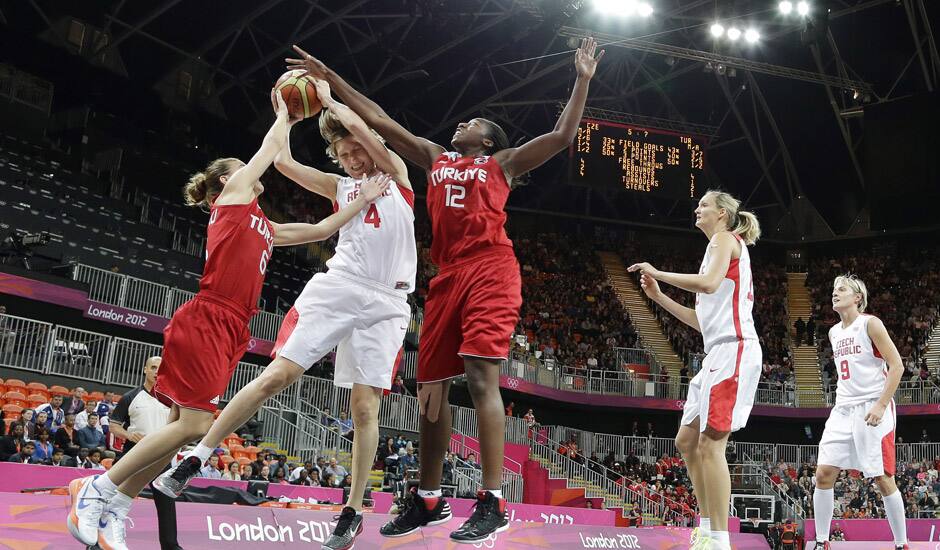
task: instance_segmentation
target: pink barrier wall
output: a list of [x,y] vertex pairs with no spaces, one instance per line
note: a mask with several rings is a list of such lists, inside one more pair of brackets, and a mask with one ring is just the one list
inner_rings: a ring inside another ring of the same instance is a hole
[[[504,454],[506,459],[504,463],[505,467],[511,471],[517,473],[522,473],[522,465],[529,459],[529,448],[525,445],[508,442],[504,444]],[[460,452],[466,457],[467,453],[460,451],[463,446],[480,456],[480,445],[478,439],[468,436],[456,435],[452,435],[450,449],[453,452]]]
[[[835,519],[832,525],[839,524],[846,536],[846,541],[894,541],[887,519],[855,519],[849,520]],[[910,541],[940,541],[940,519],[907,519],[907,533]],[[814,522],[810,519],[806,521],[804,528],[807,540],[814,540],[816,530]]]

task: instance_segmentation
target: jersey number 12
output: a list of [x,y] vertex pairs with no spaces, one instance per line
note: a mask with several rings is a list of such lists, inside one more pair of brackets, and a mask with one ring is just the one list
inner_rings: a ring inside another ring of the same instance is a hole
[[465,197],[466,188],[463,186],[452,184],[445,184],[445,190],[446,194],[445,199],[445,205],[449,207],[460,208],[464,208],[465,205],[461,202]]

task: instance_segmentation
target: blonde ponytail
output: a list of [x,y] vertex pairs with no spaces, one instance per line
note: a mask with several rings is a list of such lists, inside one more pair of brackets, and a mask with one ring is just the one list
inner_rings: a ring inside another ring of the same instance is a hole
[[191,176],[183,191],[184,199],[188,206],[210,206],[221,192],[224,185],[221,181],[221,177],[230,175],[241,164],[240,160],[233,158],[220,158],[211,162],[203,172],[199,172]]
[[727,229],[741,237],[747,246],[754,245],[761,236],[761,231],[759,222],[755,214],[747,211],[739,210],[740,205],[740,201],[731,195],[725,192],[717,190],[709,190],[705,194],[712,196],[718,209],[724,209],[727,214]]

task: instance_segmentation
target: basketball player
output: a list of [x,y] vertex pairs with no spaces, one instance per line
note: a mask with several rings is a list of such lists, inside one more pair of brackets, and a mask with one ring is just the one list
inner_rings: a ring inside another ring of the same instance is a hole
[[388,189],[387,178],[376,178],[364,186],[359,197],[346,208],[317,224],[277,224],[269,221],[258,204],[258,196],[265,190],[259,179],[286,143],[289,125],[287,108],[280,94],[272,93],[272,101],[277,103],[277,115],[259,150],[247,164],[232,158],[216,159],[204,172],[193,175],[184,192],[189,205],[210,207],[210,217],[207,232],[207,257],[198,295],[178,309],[164,332],[163,359],[153,394],[171,409],[168,424],[140,441],[105,474],[72,481],[69,486],[71,506],[66,525],[75,538],[88,546],[98,542],[99,521],[106,510],[110,513],[113,548],[125,549],[123,524],[135,495],[160,472],[182,445],[205,434],[211,423],[220,397],[249,342],[249,319],[254,314],[273,246],[294,245],[326,239]]
[[390,174],[395,183],[360,216],[354,218],[341,228],[335,255],[327,262],[328,272],[317,274],[310,280],[282,324],[275,347],[276,357],[259,377],[237,392],[191,457],[157,479],[154,484],[160,491],[177,496],[224,438],[253,415],[267,399],[294,383],[308,369],[336,346],[337,352],[334,376],[335,385],[351,389],[350,408],[355,426],[351,489],[332,536],[322,545],[325,550],[343,550],[351,547],[362,528],[361,504],[378,443],[378,415],[382,391],[390,388],[411,314],[406,295],[414,290],[417,262],[414,228],[414,196],[405,165],[354,112],[331,97],[329,85],[323,80],[316,82],[318,97],[325,105],[319,121],[321,133],[329,145],[327,152],[349,176],[325,173],[294,161],[287,146],[275,160],[277,169],[302,186],[331,200],[336,208],[354,200],[364,180],[382,172]]
[[443,461],[452,434],[448,392],[452,380],[465,374],[478,417],[483,471],[482,487],[472,516],[450,536],[456,542],[475,543],[509,527],[501,491],[505,419],[499,388],[499,362],[507,357],[512,332],[519,318],[521,287],[519,266],[504,228],[506,217],[504,207],[515,178],[539,166],[573,142],[582,115],[590,81],[603,51],[595,58],[596,41],[585,38],[575,57],[577,76],[570,99],[553,130],[517,148],[510,147],[506,133],[494,122],[479,117],[459,125],[451,141],[454,152],[414,135],[393,120],[376,104],[362,95],[321,62],[295,46],[302,59],[287,59],[292,68],[304,69],[317,78],[328,81],[336,94],[408,160],[428,173],[427,205],[432,227],[432,259],[440,271],[430,285],[426,303],[424,331],[420,340],[417,376],[419,384],[421,469],[419,488],[404,503],[398,516],[380,529],[385,537],[405,536],[426,525],[448,522],[452,514],[440,491]]
[[[730,433],[744,427],[751,411],[761,371],[762,355],[752,316],[754,300],[751,267],[747,246],[755,244],[760,235],[760,226],[754,214],[739,209],[741,203],[728,193],[709,190],[700,200],[695,212],[697,226],[710,240],[698,274],[663,273],[647,263],[632,264],[627,270],[641,273],[640,284],[647,296],[677,318],[702,334],[706,356],[700,370],[691,381],[675,445],[686,461],[700,509],[701,523],[693,532],[690,546],[695,550],[715,549],[731,550],[728,523],[730,495],[730,476],[725,456],[726,444]],[[696,294],[694,309],[683,306],[660,291],[659,281]]]
[[868,304],[868,293],[865,283],[853,275],[835,277],[832,295],[832,307],[840,315],[840,322],[828,330],[838,374],[836,401],[821,437],[815,479],[816,486],[813,496],[816,532],[816,549],[829,549],[830,526],[834,507],[833,487],[841,469],[860,470],[866,478],[873,478],[883,498],[886,515],[898,550],[907,550],[906,518],[902,496],[895,483],[895,438],[896,416],[893,397],[903,374],[902,360],[882,321],[871,315],[863,314]]

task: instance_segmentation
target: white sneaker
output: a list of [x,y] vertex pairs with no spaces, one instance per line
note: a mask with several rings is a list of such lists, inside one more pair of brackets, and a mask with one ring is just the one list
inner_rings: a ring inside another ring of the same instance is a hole
[[714,541],[708,536],[703,533],[699,528],[694,529],[690,538],[690,550],[712,550]]
[[109,510],[107,511],[99,522],[99,532],[98,545],[103,550],[129,550],[126,544],[125,522],[130,521],[133,527],[133,521],[125,515],[123,516]]
[[98,476],[90,476],[83,478],[72,480],[69,485],[69,493],[71,501],[70,510],[67,521],[67,526],[71,534],[80,542],[88,546],[95,545],[98,541],[99,522],[102,518],[107,501],[94,486],[93,482]]

